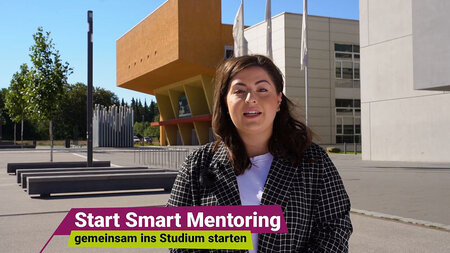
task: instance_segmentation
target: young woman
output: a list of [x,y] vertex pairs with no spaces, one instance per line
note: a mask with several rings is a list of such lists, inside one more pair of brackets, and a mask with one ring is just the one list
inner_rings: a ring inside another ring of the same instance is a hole
[[[258,205],[281,205],[289,233],[285,234],[252,234],[254,252],[348,252],[348,240],[352,232],[352,226],[349,216],[350,202],[340,177],[335,167],[324,150],[311,141],[311,132],[307,126],[293,117],[293,104],[282,92],[284,83],[281,72],[268,57],[256,55],[233,58],[226,61],[218,67],[215,79],[214,109],[212,124],[217,141],[204,146],[189,156],[184,163],[174,184],[167,206]],[[173,252],[185,252],[189,250],[178,249]],[[190,250],[190,252],[204,252],[197,250]]]

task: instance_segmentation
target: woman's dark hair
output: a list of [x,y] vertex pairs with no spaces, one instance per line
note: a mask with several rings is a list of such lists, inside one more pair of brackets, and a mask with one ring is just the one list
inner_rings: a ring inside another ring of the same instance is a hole
[[[228,154],[235,171],[237,175],[243,174],[246,169],[250,168],[250,161],[243,142],[238,133],[228,113],[228,108],[226,99],[231,79],[238,73],[243,70],[250,67],[261,67],[268,73],[276,87],[277,94],[283,91],[284,82],[282,74],[278,68],[269,58],[259,55],[251,55],[232,58],[223,62],[217,69],[214,81],[215,86],[214,97],[214,106],[212,120],[212,126],[217,139],[213,150],[216,150],[219,144],[223,142],[228,149]],[[304,152],[308,148],[312,141],[312,135],[310,130],[305,124],[294,118],[293,114],[293,110],[295,106],[283,93],[280,108],[274,120],[272,136],[269,141],[269,152],[274,155],[285,159],[294,164],[299,164],[303,157]]]

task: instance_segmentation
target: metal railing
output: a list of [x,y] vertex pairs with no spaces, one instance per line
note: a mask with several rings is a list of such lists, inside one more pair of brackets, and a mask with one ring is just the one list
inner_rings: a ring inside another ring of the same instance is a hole
[[187,156],[196,148],[188,148],[166,147],[161,148],[139,148],[135,149],[134,154],[134,164],[146,165],[150,167],[156,167],[160,168],[177,170],[181,167]]

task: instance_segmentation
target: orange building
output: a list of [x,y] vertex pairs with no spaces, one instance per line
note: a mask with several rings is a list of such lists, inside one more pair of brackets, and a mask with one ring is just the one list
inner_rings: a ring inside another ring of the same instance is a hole
[[152,13],[116,41],[117,81],[117,86],[153,95],[156,97],[160,113],[160,121],[152,123],[153,126],[160,126],[160,137],[161,145],[182,145],[203,144],[209,142],[211,138],[211,118],[213,103],[213,89],[212,79],[217,65],[231,52],[233,43],[232,30],[232,25],[225,25],[221,23],[221,0],[168,0]]

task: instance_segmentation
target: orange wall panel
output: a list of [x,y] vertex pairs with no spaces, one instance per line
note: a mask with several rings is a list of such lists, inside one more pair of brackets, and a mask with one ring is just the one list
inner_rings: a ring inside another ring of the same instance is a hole
[[116,41],[117,73],[117,82],[118,86],[129,81],[176,60],[179,59],[179,55],[178,6],[179,0],[169,0],[120,38]]

